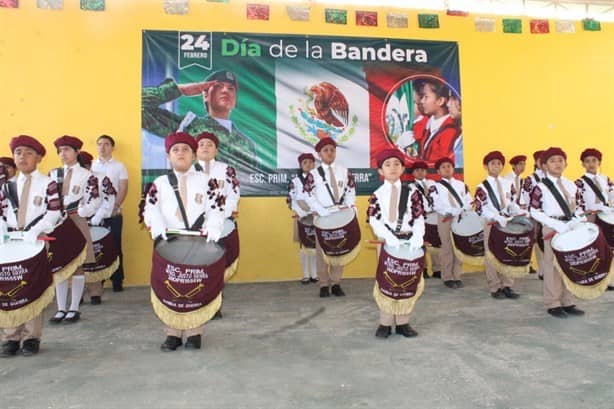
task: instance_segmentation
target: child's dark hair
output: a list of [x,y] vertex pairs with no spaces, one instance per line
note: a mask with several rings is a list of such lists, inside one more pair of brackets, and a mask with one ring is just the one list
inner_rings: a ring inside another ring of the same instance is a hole
[[96,143],[98,143],[101,139],[105,139],[109,141],[111,145],[111,146],[115,147],[115,143],[114,139],[111,136],[104,134],[97,138]]
[[450,97],[450,90],[448,86],[442,82],[430,79],[423,80],[423,87],[428,85],[437,98],[445,98],[447,101]]

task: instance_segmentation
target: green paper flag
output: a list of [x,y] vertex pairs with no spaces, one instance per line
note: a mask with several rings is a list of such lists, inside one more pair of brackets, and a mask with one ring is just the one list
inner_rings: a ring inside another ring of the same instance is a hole
[[502,20],[503,28],[503,32],[506,33],[522,33],[522,20],[520,19],[504,19]]
[[326,23],[337,24],[343,24],[343,25],[347,24],[347,11],[338,9],[325,9],[325,19]]
[[105,0],[80,0],[80,7],[82,10],[93,11],[104,11],[105,9]]
[[583,25],[584,32],[585,31],[601,31],[601,27],[600,22],[593,19],[584,19],[583,21],[582,19]]
[[418,17],[419,27],[422,28],[428,28],[430,29],[435,28],[439,28],[439,24],[438,15],[436,14],[419,14]]

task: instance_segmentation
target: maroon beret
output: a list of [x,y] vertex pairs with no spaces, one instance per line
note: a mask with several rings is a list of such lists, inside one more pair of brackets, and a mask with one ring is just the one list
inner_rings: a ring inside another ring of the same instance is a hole
[[69,146],[75,149],[76,150],[80,150],[83,145],[83,143],[79,138],[67,135],[57,138],[54,142],[55,147],[58,148],[62,146]]
[[91,154],[85,151],[80,151],[78,157],[81,164],[90,164],[92,163],[94,158],[93,157]]
[[212,141],[215,145],[217,149],[219,146],[219,141],[218,137],[214,134],[210,132],[204,132],[197,135],[196,140],[196,145],[197,143],[204,139],[208,139]]
[[189,145],[191,149],[195,152],[197,149],[197,144],[194,138],[189,134],[185,132],[176,132],[170,134],[166,136],[165,141],[165,149],[168,154],[172,146],[179,143],[183,143]]
[[542,150],[538,150],[533,153],[533,157],[534,161],[536,161],[541,160],[542,154],[546,151]]
[[511,165],[515,165],[519,163],[519,162],[526,161],[527,157],[524,155],[516,155],[510,159],[510,163]]
[[419,160],[414,162],[413,163],[410,168],[410,171],[413,171],[419,169],[423,169],[428,170],[428,166],[427,162]]
[[550,157],[555,156],[562,156],[565,160],[567,159],[567,155],[566,154],[561,148],[557,147],[551,147],[546,150],[542,153],[541,159],[542,163],[543,163],[547,162]]
[[441,165],[445,163],[450,163],[454,167],[455,165],[454,160],[449,157],[441,157],[443,158],[439,158],[435,163],[435,169],[439,170],[438,169],[442,166]]
[[326,137],[319,140],[315,147],[316,152],[320,152],[324,146],[329,145],[337,146],[336,142],[332,138],[328,137]]
[[485,155],[483,159],[483,164],[486,165],[491,161],[494,160],[500,160],[502,164],[505,164],[505,158],[503,154],[499,151],[492,151]]
[[376,160],[378,168],[381,168],[385,160],[392,158],[397,158],[401,163],[401,165],[405,166],[404,156],[402,152],[395,148],[388,148],[378,152],[376,156]]
[[46,150],[42,144],[34,138],[30,136],[26,135],[18,135],[20,136],[13,137],[9,144],[10,148],[13,153],[17,147],[25,146],[30,148],[34,150],[42,156],[45,156]]
[[596,157],[600,162],[602,159],[602,153],[598,150],[594,148],[587,148],[581,153],[581,157],[580,158],[582,162],[586,157],[591,157],[589,156]]
[[15,168],[16,168],[16,165],[13,159],[14,158],[6,157],[0,157],[0,163],[4,164],[5,166],[9,166]]
[[315,158],[313,154],[309,153],[303,153],[298,156],[298,161],[299,165],[301,165],[303,160],[311,160],[315,162]]

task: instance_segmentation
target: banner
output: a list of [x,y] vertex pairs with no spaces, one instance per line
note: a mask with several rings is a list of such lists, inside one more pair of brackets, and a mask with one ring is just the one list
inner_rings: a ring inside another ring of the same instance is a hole
[[370,194],[380,183],[374,156],[382,149],[396,146],[406,154],[408,166],[418,158],[433,163],[441,156],[455,157],[458,174],[462,174],[463,161],[458,47],[456,43],[448,42],[309,36],[204,32],[143,31],[142,95],[142,162],[143,184],[149,183],[169,167],[164,148],[164,136],[180,129],[195,136],[204,131],[214,132],[220,140],[218,159],[236,168],[243,196],[280,196],[286,194],[288,183],[298,170],[297,158],[300,153],[312,151],[320,138],[330,136],[338,143],[337,162],[349,168],[355,175],[358,194]]

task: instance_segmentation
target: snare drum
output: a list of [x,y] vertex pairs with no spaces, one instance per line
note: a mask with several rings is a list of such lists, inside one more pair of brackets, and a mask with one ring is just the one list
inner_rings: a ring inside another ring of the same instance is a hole
[[496,223],[491,227],[488,243],[488,250],[486,257],[499,273],[513,278],[522,277],[529,274],[529,267],[531,260],[532,249],[535,242],[535,232],[534,223],[529,219],[525,217],[515,217],[507,223],[505,227]]
[[173,328],[183,330],[195,328],[210,320],[221,306],[224,283],[225,259],[223,247],[214,242],[207,242],[205,237],[185,236],[176,235],[166,240],[159,240],[154,247],[151,276],[151,300],[154,311],[160,320],[165,324]]
[[316,234],[314,224],[314,219],[312,215],[309,215],[304,217],[297,220],[298,237],[301,244],[302,248],[307,249],[316,249]]
[[353,208],[348,208],[334,212],[327,216],[317,217],[314,222],[318,244],[322,249],[324,260],[329,264],[333,266],[342,266],[346,265],[356,258],[360,250],[360,244],[361,234],[356,214]]
[[422,294],[424,287],[424,282],[422,275],[425,264],[425,251],[421,248],[412,250],[407,246],[403,245],[397,248],[393,248],[385,245],[381,248],[376,275],[376,281],[373,292],[374,297],[379,309],[384,312],[395,315],[407,315],[412,311],[416,301]]
[[90,226],[90,232],[92,239],[95,258],[95,262],[91,263],[87,263],[82,266],[85,273],[86,282],[99,282],[107,279],[116,271],[119,266],[119,252],[116,245],[110,230],[100,226]]
[[31,244],[20,239],[22,232],[14,232],[9,235],[10,240],[0,245],[0,328],[15,328],[38,316],[53,299],[55,293],[55,289],[45,246],[41,240]]
[[603,294],[609,284],[612,267],[612,253],[603,233],[595,223],[585,222],[577,225],[572,229],[564,233],[558,233],[551,239],[551,244],[555,258],[555,265],[560,274],[567,289],[576,296],[583,299],[593,299]]
[[225,219],[220,240],[223,244],[225,248],[225,253],[226,267],[224,275],[224,280],[227,281],[236,273],[238,267],[238,263],[240,247],[238,231],[235,221],[231,219]]
[[466,211],[455,217],[451,224],[451,233],[455,256],[465,263],[480,266],[484,266],[484,241],[483,220],[475,211]]
[[71,217],[67,217],[48,235],[56,239],[49,242],[48,254],[50,263],[51,270],[54,275],[54,280],[56,284],[60,283],[71,277],[76,270],[85,262],[87,254],[87,241]]
[[609,213],[601,212],[597,214],[596,223],[601,229],[611,249],[614,251],[614,213]]
[[437,223],[438,221],[438,214],[435,212],[431,212],[426,215],[425,222],[425,234],[424,241],[430,243],[432,248],[441,248],[441,240],[439,236]]

